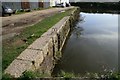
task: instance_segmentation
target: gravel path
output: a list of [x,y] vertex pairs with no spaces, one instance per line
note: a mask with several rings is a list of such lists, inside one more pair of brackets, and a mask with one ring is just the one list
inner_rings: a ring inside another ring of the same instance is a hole
[[0,17],[1,18],[2,18],[2,34],[0,34],[3,38],[3,41],[5,39],[9,39],[9,38],[19,34],[21,31],[22,30],[26,27],[28,27],[35,24],[40,21],[46,17],[48,17],[64,10],[70,9],[74,7],[67,7],[65,8],[52,8],[43,10],[35,11],[23,14],[9,16],[5,17]]

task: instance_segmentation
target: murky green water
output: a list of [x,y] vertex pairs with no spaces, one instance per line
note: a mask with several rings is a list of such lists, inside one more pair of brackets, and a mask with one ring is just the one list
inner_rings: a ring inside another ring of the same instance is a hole
[[[95,72],[99,73],[103,72],[107,70],[110,70],[117,71],[118,65],[118,15],[116,14],[112,14],[90,13],[86,13],[82,12],[80,13],[81,17],[80,20],[79,20],[74,29],[71,33],[71,34],[63,50],[63,55],[61,60],[57,66],[60,70],[64,70],[66,72],[72,72],[76,73],[83,74],[87,72],[90,72],[95,73]],[[82,18],[82,22],[81,20]]]

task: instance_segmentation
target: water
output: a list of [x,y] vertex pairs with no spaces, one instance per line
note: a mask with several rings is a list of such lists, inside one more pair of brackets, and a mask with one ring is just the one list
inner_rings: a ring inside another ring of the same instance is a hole
[[84,74],[87,72],[96,73],[102,73],[107,70],[111,70],[116,71],[118,70],[118,16],[117,14],[93,13],[87,13],[81,12],[80,15],[81,15],[80,20],[79,20],[67,41],[62,52],[63,54],[61,61],[58,63],[57,68],[61,69],[59,70],[63,70],[66,72],[73,72],[77,74]]

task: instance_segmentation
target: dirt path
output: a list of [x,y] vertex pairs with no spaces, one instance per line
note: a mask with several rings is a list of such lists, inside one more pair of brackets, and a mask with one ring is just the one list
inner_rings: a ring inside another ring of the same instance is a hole
[[74,7],[67,7],[65,8],[53,8],[37,11],[35,11],[23,14],[18,15],[14,15],[6,17],[2,17],[2,35],[1,33],[0,36],[1,34],[3,38],[4,39],[2,40],[7,39],[14,36],[19,34],[21,31],[22,30],[26,27],[30,26],[34,24],[35,24],[40,21],[46,17],[48,17],[62,11],[62,10],[66,10]]

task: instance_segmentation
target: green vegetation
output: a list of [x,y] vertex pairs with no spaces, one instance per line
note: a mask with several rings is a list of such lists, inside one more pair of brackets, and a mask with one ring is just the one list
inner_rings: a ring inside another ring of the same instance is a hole
[[2,80],[12,80],[13,77],[8,74],[3,74],[2,76]]
[[64,11],[66,12],[58,13],[50,17],[45,18],[45,19],[38,23],[32,26],[25,28],[20,34],[15,36],[14,38],[4,41],[3,40],[3,45],[2,58],[2,63],[3,63],[2,67],[4,71],[6,69],[8,65],[10,65],[11,62],[24,50],[32,43],[50,28],[54,25],[64,17],[70,15],[70,14],[73,9],[69,9],[71,10]]
[[77,76],[73,73],[65,72],[66,71],[61,71],[61,72],[58,76],[66,78],[72,78]]
[[[64,79],[68,78],[69,79],[74,79],[72,78],[79,80],[83,79],[92,80],[120,80],[120,74],[118,73],[112,73],[111,75],[111,72],[106,73],[106,74],[92,73],[87,73],[83,76],[79,75],[81,74],[76,74],[73,72],[66,72],[62,70],[61,70],[57,77],[56,78],[58,79],[63,78]],[[49,77],[54,79],[56,77],[52,77],[48,74],[44,73],[45,74],[38,72],[40,71],[34,71],[36,72],[31,71],[28,71],[24,72],[22,76],[19,78],[15,80],[31,80],[37,78],[49,78]],[[12,80],[13,77],[9,76],[11,75],[5,74],[4,73],[2,80]]]
[[21,75],[21,78],[26,78],[27,79],[31,78],[35,78],[41,75],[39,74],[35,74],[37,73],[30,71],[28,71],[24,73],[22,77]]
[[50,75],[45,73],[44,74],[36,71],[37,72],[30,71],[28,71],[24,73],[23,76],[20,77],[21,79],[26,78],[26,79],[37,78],[41,78],[50,77]]
[[[33,72],[34,71],[28,71],[24,72],[22,76],[17,79],[14,80],[31,80],[37,78],[41,78],[50,77],[50,75],[45,73],[44,74],[37,71]],[[13,80],[13,77],[8,74],[4,74],[2,78],[2,80]]]
[[20,14],[29,13],[27,12],[36,11],[43,10],[52,8],[53,7],[49,7],[47,8],[36,8],[32,10],[17,10],[15,14],[17,15]]
[[15,15],[16,13],[16,15],[21,14],[27,13],[29,12],[21,11],[16,11]]
[[81,74],[76,74],[73,72],[69,72],[61,71],[59,75],[58,76],[58,77],[71,78],[81,78],[85,79],[96,80],[96,79],[101,80],[120,80],[120,73],[114,73],[110,71],[110,73],[108,70],[108,72],[104,74],[96,73],[87,73],[83,76],[79,75]]
[[58,60],[60,59],[62,55],[61,51],[57,51],[55,55],[54,56],[55,59]]
[[[94,80],[98,79],[99,80],[120,80],[120,74],[118,73],[112,73],[111,75],[111,72],[106,73],[106,74],[92,73],[87,73],[83,76],[79,75],[81,74],[76,74],[73,72],[66,72],[62,70],[61,71],[57,77],[59,78],[63,77],[61,78],[80,78]],[[21,78],[27,79],[36,78],[41,78],[50,77],[50,75],[46,74],[42,74],[38,72],[34,72],[28,71],[29,72],[25,72]],[[54,78],[54,77],[53,76],[53,78]]]

